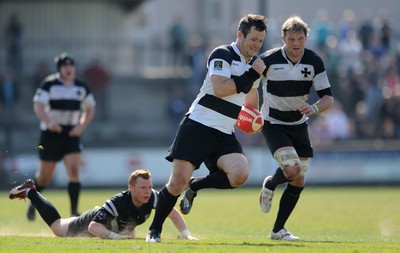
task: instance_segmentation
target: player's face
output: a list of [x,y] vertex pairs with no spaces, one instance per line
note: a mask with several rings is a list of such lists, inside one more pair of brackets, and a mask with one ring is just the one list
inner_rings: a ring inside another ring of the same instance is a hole
[[66,81],[70,81],[74,79],[75,77],[75,66],[70,64],[65,64],[67,65],[61,65],[60,68],[60,75],[62,79]]
[[134,186],[129,185],[132,195],[132,200],[135,205],[139,206],[148,202],[151,196],[152,192],[153,185],[151,179],[144,179],[140,177],[139,178],[138,177]]
[[285,45],[285,52],[288,57],[294,62],[298,62],[302,57],[304,52],[305,42],[306,44],[307,36],[302,32],[287,32],[286,35],[282,36],[282,39]]
[[250,60],[260,49],[262,46],[263,42],[265,38],[265,31],[257,31],[254,26],[253,26],[245,38],[242,32],[238,32],[238,42],[237,44],[240,51],[243,56],[245,57],[246,61]]

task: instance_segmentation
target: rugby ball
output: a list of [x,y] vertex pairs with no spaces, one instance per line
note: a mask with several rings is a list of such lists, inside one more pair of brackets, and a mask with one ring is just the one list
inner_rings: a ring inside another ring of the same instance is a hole
[[261,130],[263,126],[264,121],[262,116],[260,112],[256,109],[250,106],[244,105],[243,105],[239,113],[236,125],[240,130],[248,134],[255,134]]

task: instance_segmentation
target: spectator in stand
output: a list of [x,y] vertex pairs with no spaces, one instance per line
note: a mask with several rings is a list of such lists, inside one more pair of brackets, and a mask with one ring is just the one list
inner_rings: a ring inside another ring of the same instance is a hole
[[310,126],[312,130],[310,132],[313,142],[313,144],[315,140],[315,144],[329,144],[335,141],[340,140],[346,140],[351,138],[351,125],[349,120],[347,116],[342,109],[340,102],[336,101],[328,111],[313,121]]
[[186,48],[185,48],[187,37],[187,31],[185,26],[183,22],[183,15],[180,11],[175,14],[173,22],[169,30],[169,32],[171,47],[170,47],[172,55],[172,63],[174,67],[181,67],[185,65],[186,65],[186,60],[185,62],[186,54]]
[[363,47],[363,49],[368,49],[371,43],[372,39],[374,35],[374,28],[372,24],[372,21],[370,12],[366,11],[364,14],[363,20],[360,26],[358,34]]
[[355,18],[355,14],[353,10],[348,9],[344,9],[346,10],[343,10],[341,19],[339,22],[339,40],[342,40],[346,38],[348,32],[355,29],[355,25],[354,22]]
[[324,9],[318,9],[316,15],[317,17],[312,24],[312,28],[315,32],[314,39],[315,45],[316,45],[318,49],[323,50],[326,48],[327,44],[327,40],[328,38],[331,34],[332,30],[332,26],[331,22],[328,17],[328,12]]
[[6,65],[12,69],[18,75],[22,69],[22,49],[23,31],[21,23],[17,14],[13,13],[10,18],[4,34],[5,41],[6,47]]
[[188,108],[188,104],[186,103],[185,96],[185,92],[184,88],[179,85],[175,85],[171,90],[171,94],[169,99],[168,102],[167,108],[168,112],[168,118],[170,122],[169,128],[168,131],[168,141],[172,141],[174,137],[178,126]]
[[382,10],[381,17],[380,36],[380,40],[383,47],[384,47],[385,51],[389,51],[391,47],[392,31],[389,14],[388,14],[387,10]]
[[6,67],[3,71],[2,75],[0,78],[0,106],[1,126],[4,130],[5,142],[3,147],[5,147],[8,153],[13,153],[13,140],[12,138],[13,134],[13,130],[15,126],[15,108],[17,104],[18,96],[18,85],[15,79],[14,71],[11,67]]
[[111,75],[103,65],[99,59],[94,59],[84,71],[83,73],[83,77],[88,84],[91,89],[93,94],[96,101],[96,113],[101,121],[107,121],[109,118],[109,88],[111,81]]
[[347,33],[345,38],[339,42],[338,47],[338,51],[340,59],[340,66],[339,70],[345,71],[345,72],[357,70],[361,67],[361,55],[362,47],[361,43],[358,39],[356,34],[354,30],[349,30]]
[[205,75],[207,71],[206,64],[207,57],[205,45],[204,40],[201,35],[195,35],[190,38],[190,45],[191,49],[190,58],[190,66],[192,71],[188,83],[186,90],[186,101],[191,101],[195,98],[198,93]]
[[354,130],[356,139],[367,139],[374,138],[376,134],[376,126],[373,121],[369,120],[368,121],[367,112],[367,107],[365,101],[359,101],[356,105],[355,109],[354,124]]

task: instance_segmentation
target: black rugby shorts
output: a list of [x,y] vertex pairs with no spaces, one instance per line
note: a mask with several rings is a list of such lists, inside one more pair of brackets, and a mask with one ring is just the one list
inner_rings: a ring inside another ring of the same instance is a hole
[[40,140],[39,145],[43,146],[43,149],[38,149],[39,155],[40,160],[45,161],[60,161],[66,154],[73,153],[81,153],[82,147],[79,137],[70,137],[69,132],[73,127],[63,127],[63,132],[59,133],[52,132],[48,130],[45,131],[41,131]]
[[288,146],[294,147],[299,157],[313,157],[313,149],[309,138],[308,129],[308,124],[304,123],[299,125],[289,125],[271,124],[264,120],[264,126],[262,130],[263,135],[270,150],[273,155],[277,149]]
[[234,134],[227,134],[213,128],[209,127],[185,117],[180,124],[174,141],[168,151],[166,159],[171,162],[175,159],[185,160],[190,162],[198,169],[203,161],[211,172],[217,170],[216,163],[219,158],[224,155],[234,153],[239,153],[244,154],[241,146]]

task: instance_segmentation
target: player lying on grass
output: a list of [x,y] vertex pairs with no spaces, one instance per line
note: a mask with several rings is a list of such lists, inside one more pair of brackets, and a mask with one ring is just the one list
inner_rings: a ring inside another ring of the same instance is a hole
[[[158,198],[158,192],[154,190],[151,178],[151,173],[147,170],[137,170],[130,174],[128,188],[130,189],[121,192],[108,199],[102,207],[96,207],[84,213],[77,217],[61,218],[56,208],[38,192],[32,179],[28,179],[21,185],[14,188],[10,191],[9,198],[30,199],[43,219],[48,225],[56,236],[63,237],[97,237],[105,239],[125,239],[134,238],[135,227],[145,222],[150,215],[152,210],[156,207]],[[180,239],[198,240],[192,237],[183,218],[179,212],[174,208],[168,216],[180,233]]]

